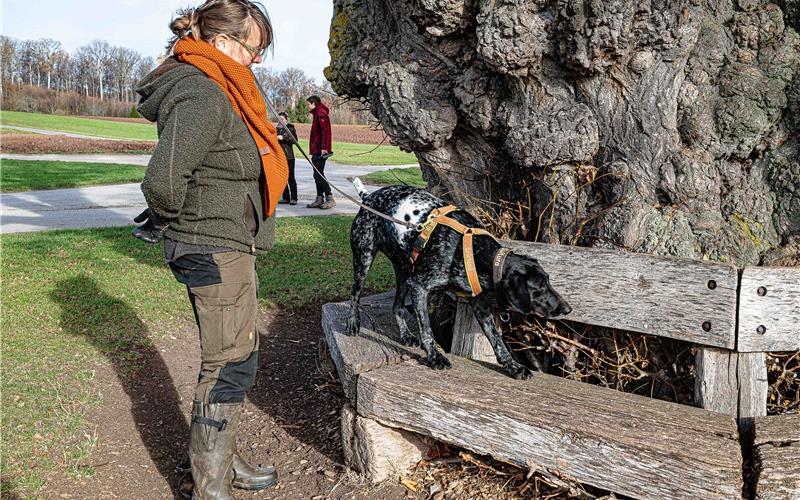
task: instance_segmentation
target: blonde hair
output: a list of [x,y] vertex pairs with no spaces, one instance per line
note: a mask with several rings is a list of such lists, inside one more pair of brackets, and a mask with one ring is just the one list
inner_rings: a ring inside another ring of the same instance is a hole
[[271,22],[265,8],[261,3],[247,0],[208,0],[198,7],[182,9],[177,11],[178,16],[170,24],[170,28],[174,35],[168,42],[166,49],[169,53],[177,41],[190,34],[197,40],[203,40],[208,42],[218,35],[223,34],[230,35],[240,39],[246,39],[254,24],[260,33],[260,43],[257,48],[261,50],[271,47],[274,40],[274,34]]

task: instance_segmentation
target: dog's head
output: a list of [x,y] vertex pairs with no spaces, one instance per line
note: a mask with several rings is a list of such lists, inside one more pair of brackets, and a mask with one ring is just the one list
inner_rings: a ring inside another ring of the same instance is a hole
[[535,259],[512,254],[506,261],[504,273],[498,287],[498,294],[509,309],[524,314],[535,314],[544,318],[558,319],[569,314],[572,310],[571,306],[550,286],[549,277]]

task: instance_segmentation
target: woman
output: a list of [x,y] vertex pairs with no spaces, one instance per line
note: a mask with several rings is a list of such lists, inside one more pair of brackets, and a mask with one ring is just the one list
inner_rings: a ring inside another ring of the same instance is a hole
[[146,223],[134,230],[134,235],[152,244],[163,239],[165,259],[177,280],[186,285],[199,330],[201,347],[201,365],[193,403],[189,454],[194,485],[193,498],[231,498],[231,485],[251,489],[263,489],[277,483],[275,468],[252,468],[237,456],[235,438],[245,395],[255,382],[259,340],[256,327],[258,282],[255,267],[255,253],[268,250],[274,242],[274,210],[288,178],[286,161],[273,124],[267,118],[266,107],[249,66],[260,61],[265,51],[271,44],[274,30],[262,5],[245,0],[209,0],[199,7],[180,11],[170,26],[175,36],[169,42],[170,57],[139,83],[139,113],[158,124],[159,139],[141,186],[149,208],[134,220]]
[[289,173],[288,184],[279,203],[285,204],[296,205],[298,197],[297,185],[295,175],[295,158],[293,150],[293,145],[297,143],[297,133],[294,125],[289,122],[288,114],[284,112],[279,112],[279,125],[277,129],[278,138],[282,147],[287,160]]
[[316,184],[317,196],[314,202],[305,205],[309,208],[329,209],[334,207],[336,203],[332,195],[330,186],[324,176],[325,162],[333,153],[331,149],[331,128],[328,108],[321,100],[319,96],[313,95],[307,98],[307,103],[312,120],[309,142],[309,149],[312,156],[312,162],[315,168],[313,175]]

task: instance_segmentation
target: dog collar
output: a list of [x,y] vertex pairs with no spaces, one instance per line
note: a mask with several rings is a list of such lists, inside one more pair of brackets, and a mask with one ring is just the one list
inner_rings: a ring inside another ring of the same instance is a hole
[[511,253],[511,249],[507,248],[501,247],[497,252],[494,258],[493,265],[493,282],[498,283],[502,279],[504,266],[505,261],[509,253]]

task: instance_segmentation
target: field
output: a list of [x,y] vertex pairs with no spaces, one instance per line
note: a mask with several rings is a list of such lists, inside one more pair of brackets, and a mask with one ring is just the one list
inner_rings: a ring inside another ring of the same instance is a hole
[[[156,138],[155,127],[142,119],[107,119],[72,117],[3,111],[0,115],[4,130],[10,130],[14,133],[3,133],[3,152],[23,154],[48,153],[133,153],[150,154],[154,148]],[[416,157],[388,144],[388,140],[383,132],[366,126],[333,124],[333,149],[335,154],[330,162],[357,165],[408,165],[417,163]],[[81,134],[96,137],[104,137],[113,139],[76,138],[58,135],[31,135],[12,127],[24,127]],[[310,124],[296,124],[301,147],[307,152]],[[301,157],[296,149],[296,156]]]
[[16,192],[43,189],[72,188],[77,187],[134,182],[141,182],[144,175],[145,167],[136,165],[97,163],[84,163],[57,161],[40,161],[6,159],[2,161],[3,167],[1,175],[0,192]]
[[417,187],[424,188],[427,186],[427,182],[422,178],[421,172],[419,167],[409,167],[405,168],[396,168],[383,171],[370,173],[361,177],[362,180],[371,184],[378,185],[406,184]]

